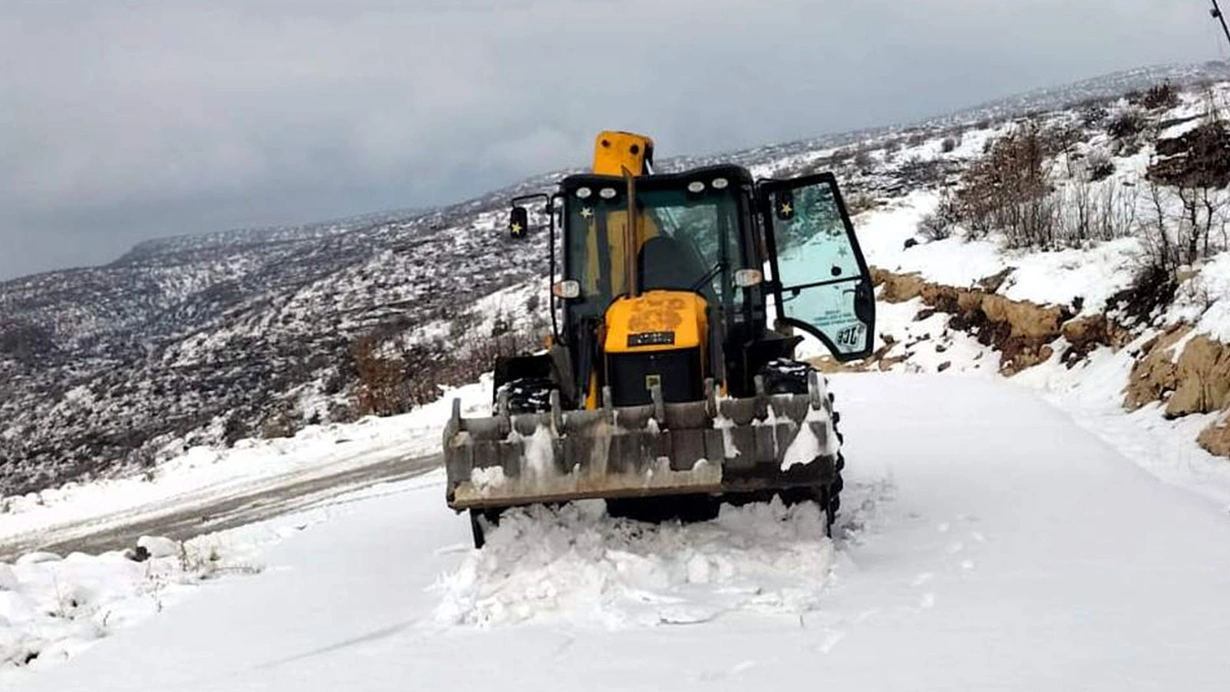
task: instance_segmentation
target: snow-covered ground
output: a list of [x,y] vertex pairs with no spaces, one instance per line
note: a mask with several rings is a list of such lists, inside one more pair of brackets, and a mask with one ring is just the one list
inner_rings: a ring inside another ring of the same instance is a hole
[[261,551],[261,574],[222,580],[187,596],[157,617],[102,639],[66,663],[10,675],[5,690],[369,690],[502,688],[658,689],[704,685],[726,690],[805,686],[880,689],[1224,689],[1230,669],[1220,651],[1230,631],[1230,522],[1224,505],[1164,484],[1029,390],[994,378],[851,374],[833,378],[847,438],[848,486],[836,544],[824,540],[818,517],[804,508],[761,506],[726,511],[716,522],[690,526],[645,526],[607,519],[590,506],[519,514],[493,532],[484,551],[470,550],[467,521],[444,509],[441,475],[380,487]]

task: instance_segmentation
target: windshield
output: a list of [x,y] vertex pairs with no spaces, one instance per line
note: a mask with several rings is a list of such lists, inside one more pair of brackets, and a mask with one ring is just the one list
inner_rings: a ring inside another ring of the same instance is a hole
[[[668,289],[698,291],[712,303],[733,304],[736,296],[731,284],[733,271],[744,266],[738,238],[739,206],[735,191],[706,188],[698,193],[683,189],[637,190],[638,215],[635,263],[640,290]],[[613,186],[578,187],[569,194],[567,207],[568,221],[566,264],[567,275],[581,284],[582,298],[571,305],[582,314],[602,314],[614,297],[626,293],[626,264],[629,254],[625,250],[628,210],[625,187]]]

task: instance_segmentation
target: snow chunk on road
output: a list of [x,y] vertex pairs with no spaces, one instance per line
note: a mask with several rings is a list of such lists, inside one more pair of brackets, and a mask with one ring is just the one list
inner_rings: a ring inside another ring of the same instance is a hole
[[536,507],[508,511],[487,537],[486,548],[469,554],[456,571],[441,578],[434,587],[443,597],[434,615],[442,625],[490,627],[531,622],[555,621],[617,629],[707,621],[733,611],[796,614],[816,609],[830,574],[834,554],[819,507],[809,503],[787,507],[780,502],[723,508],[715,521],[691,524],[667,523],[655,525],[608,517],[602,502],[573,503],[558,510]]
[[[0,689],[9,689],[9,685],[29,676],[34,671],[63,662],[116,630],[126,628],[161,612],[166,605],[179,601],[203,580],[234,573],[253,573],[261,567],[238,559],[229,548],[220,552],[218,545],[201,538],[183,545],[168,541],[175,548],[169,557],[155,554],[143,563],[133,562],[117,551],[96,556],[77,553],[55,560],[20,559],[13,565],[0,562]],[[143,541],[152,554],[158,542]]]

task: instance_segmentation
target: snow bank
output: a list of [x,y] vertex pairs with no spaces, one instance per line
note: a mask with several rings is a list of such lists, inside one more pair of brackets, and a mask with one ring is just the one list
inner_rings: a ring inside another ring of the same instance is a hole
[[1187,322],[1196,325],[1191,335],[1205,334],[1224,343],[1230,343],[1230,252],[1222,252],[1199,268],[1199,273],[1180,289],[1175,302],[1166,315],[1168,323]]
[[261,568],[248,557],[220,547],[214,540],[199,539],[182,545],[160,537],[144,537],[142,542],[169,554],[137,563],[117,551],[97,556],[74,553],[63,559],[39,553],[39,559],[20,559],[13,566],[0,562],[0,683],[14,680],[29,670],[37,670],[65,660],[118,629],[128,627],[162,611],[164,607],[180,599],[203,580],[229,573],[255,573]]
[[537,507],[509,511],[488,535],[484,550],[471,552],[456,571],[442,577],[433,588],[442,595],[434,617],[444,625],[490,627],[531,622],[557,621],[614,629],[708,621],[733,610],[796,614],[815,609],[829,577],[834,555],[831,541],[825,537],[824,518],[818,507],[810,503],[789,507],[779,502],[724,508],[715,521],[684,525],[677,523],[649,524],[607,517],[603,502],[580,502],[555,510]]

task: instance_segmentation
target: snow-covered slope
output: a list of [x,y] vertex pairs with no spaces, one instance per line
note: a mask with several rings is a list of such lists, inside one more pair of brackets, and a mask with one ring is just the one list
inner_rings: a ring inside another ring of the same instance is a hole
[[1230,552],[1225,506],[1165,485],[1031,392],[998,379],[884,375],[834,377],[848,440],[848,506],[835,544],[829,545],[814,514],[768,506],[729,510],[711,524],[643,526],[611,520],[581,508],[519,515],[492,534],[487,550],[470,550],[467,522],[444,509],[441,477],[383,488],[331,510],[332,519],[295,532],[260,554],[261,574],[229,578],[186,595],[161,615],[103,638],[68,662],[36,659],[30,671],[8,671],[4,689],[38,691],[298,689],[304,692],[424,689],[657,689],[702,686],[715,689],[853,688],[863,690],[974,689],[1219,690],[1227,683],[1222,645],[1230,633]]

